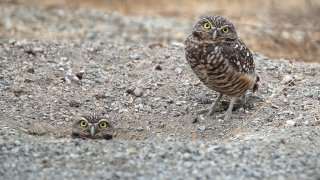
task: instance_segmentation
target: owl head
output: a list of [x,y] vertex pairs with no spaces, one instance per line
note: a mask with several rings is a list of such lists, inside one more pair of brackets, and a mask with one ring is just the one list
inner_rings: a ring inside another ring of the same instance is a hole
[[111,122],[107,121],[106,117],[96,114],[87,114],[76,118],[72,128],[72,134],[71,132],[72,137],[76,138],[80,138],[87,139],[87,138],[94,139],[108,139],[106,140],[112,139],[115,131]]
[[210,16],[205,16],[200,19],[197,23],[193,29],[192,36],[200,40],[219,41],[232,41],[236,39],[237,38],[237,34],[235,29],[232,23],[227,20],[227,19],[221,16],[217,15],[214,15]]

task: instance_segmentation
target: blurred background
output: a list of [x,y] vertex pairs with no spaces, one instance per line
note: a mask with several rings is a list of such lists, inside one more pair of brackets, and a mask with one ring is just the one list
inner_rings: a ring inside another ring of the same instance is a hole
[[[129,26],[123,18],[125,16],[145,18],[146,24],[150,22],[152,29],[145,28],[145,31],[141,31],[137,28],[134,32],[135,25],[132,25],[132,30],[124,31],[115,30],[115,32],[127,34],[142,33],[148,34],[148,31],[154,31],[158,36],[140,35],[148,44],[156,42],[164,46],[169,45],[171,41],[179,42],[183,42],[196,20],[203,15],[215,13],[226,17],[234,23],[241,39],[247,44],[252,51],[262,53],[272,58],[283,58],[293,60],[313,62],[320,62],[320,0],[297,0],[275,1],[267,0],[263,1],[251,0],[177,0],[48,0],[44,1],[32,0],[0,0],[1,11],[0,14],[0,37],[4,39],[11,38],[46,39],[71,39],[65,31],[55,32],[50,25],[46,17],[36,18],[42,16],[65,16],[58,13],[48,13],[55,9],[63,10],[74,14],[75,18],[60,18],[68,23],[77,23],[77,18],[83,18],[75,13],[80,10],[88,12],[111,13],[116,13],[119,18],[119,23],[125,26]],[[82,33],[75,30],[71,31],[70,35],[76,34],[78,38],[87,37],[90,29],[102,34],[103,29],[99,23],[105,23],[109,20],[99,22],[90,24],[80,23],[78,30],[85,29]],[[28,14],[20,12],[25,7],[32,14],[28,18]],[[152,25],[152,19],[158,19],[156,25]],[[55,26],[61,25],[49,18],[52,23],[57,23]],[[152,28],[158,27],[161,31],[158,32]],[[36,25],[36,21],[42,22],[42,25]],[[23,14],[15,19],[15,14]],[[25,18],[25,21],[19,21],[19,18]],[[142,20],[140,27],[145,27]],[[163,19],[168,20],[166,25]],[[131,23],[136,22],[132,18]],[[96,37],[103,37],[100,34]],[[127,36],[127,41],[131,39]],[[125,35],[121,38],[126,39]]]

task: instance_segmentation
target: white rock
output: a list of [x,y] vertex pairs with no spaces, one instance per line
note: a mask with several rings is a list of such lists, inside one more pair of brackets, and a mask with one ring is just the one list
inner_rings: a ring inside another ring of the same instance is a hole
[[204,131],[205,131],[206,127],[205,125],[202,125],[198,127],[199,130]]
[[285,75],[282,80],[282,84],[286,84],[285,85],[292,82],[295,78],[293,76],[289,75]]
[[287,126],[293,126],[297,123],[295,121],[291,120],[287,120],[286,123]]

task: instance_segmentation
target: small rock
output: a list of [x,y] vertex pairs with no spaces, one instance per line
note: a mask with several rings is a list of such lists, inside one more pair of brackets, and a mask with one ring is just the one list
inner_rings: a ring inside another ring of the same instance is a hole
[[29,43],[25,40],[20,40],[22,41],[18,41],[14,44],[17,46],[21,48],[28,44]]
[[182,113],[181,112],[177,112],[173,114],[173,117],[178,117],[182,115]]
[[182,102],[180,101],[176,101],[176,103],[174,103],[178,106],[181,106],[182,104]]
[[5,86],[10,86],[11,85],[11,81],[8,79],[2,79],[1,83]]
[[292,120],[287,120],[286,123],[287,126],[295,126],[296,124],[296,122]]
[[274,104],[272,104],[271,107],[277,109],[281,108],[280,107]]
[[120,113],[124,112],[124,113],[128,112],[128,110],[123,108],[124,109],[119,109],[118,112]]
[[199,130],[204,131],[205,131],[206,127],[205,125],[202,125],[198,127]]
[[84,72],[85,71],[81,71],[75,74],[78,79],[81,80],[82,80]]
[[134,148],[129,148],[126,150],[129,155],[134,154],[138,153],[136,152],[138,151]]
[[139,127],[138,128],[137,126],[136,131],[143,131],[145,129],[141,126]]
[[67,72],[65,79],[66,82],[69,83],[73,82],[77,84],[80,84],[80,81],[78,77],[73,73],[71,69],[70,68]]
[[31,55],[36,55],[36,54],[33,49],[34,48],[29,47],[25,47],[27,48],[24,48],[24,52]]
[[[95,77],[94,82],[98,84],[102,84],[106,81],[102,78],[96,78]],[[80,85],[80,82],[79,83]]]
[[34,68],[30,68],[26,71],[29,73],[34,74],[35,72]]
[[175,139],[172,137],[170,136],[166,138],[165,141],[170,142],[174,141]]
[[72,100],[69,102],[69,106],[72,107],[78,107],[76,108],[80,107],[81,103],[76,101],[77,100]]
[[61,56],[60,61],[67,61],[67,57],[62,57]]
[[136,53],[131,55],[130,54],[130,58],[134,60],[139,60],[140,59],[140,55]]
[[24,80],[24,82],[29,83],[34,82],[34,80],[27,78]]
[[198,122],[199,122],[198,117],[196,116],[194,116],[192,122],[194,124]]
[[108,97],[106,95],[102,93],[97,93],[99,94],[95,94],[94,97],[99,100],[100,99],[105,99]]
[[181,74],[183,70],[181,69],[183,68],[177,67],[175,70],[176,73],[177,71],[177,74]]
[[135,88],[133,92],[133,95],[137,97],[139,97],[143,96],[143,90],[139,88]]
[[284,84],[290,86],[294,85],[293,81],[296,79],[292,76],[290,75],[285,75],[282,80],[282,84]]
[[157,67],[156,65],[154,69],[157,70],[162,71],[162,67],[159,65],[157,65]]
[[184,44],[180,42],[172,42],[171,45],[173,46],[180,47],[184,47]]
[[171,58],[170,57],[170,55],[166,54],[161,54],[160,53],[159,58],[163,60]]
[[41,47],[35,47],[34,49],[33,47],[33,52],[36,53],[40,53],[44,52],[44,49]]
[[8,43],[11,45],[14,45],[16,42],[16,40],[12,39],[11,40],[10,39]]
[[135,110],[136,109],[142,110],[144,107],[144,105],[142,103],[138,103],[140,104],[134,106]]

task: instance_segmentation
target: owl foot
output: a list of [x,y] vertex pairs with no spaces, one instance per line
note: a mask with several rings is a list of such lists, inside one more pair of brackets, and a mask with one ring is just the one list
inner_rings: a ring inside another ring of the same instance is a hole
[[232,112],[228,112],[228,110],[226,113],[216,117],[218,119],[222,119],[223,120],[222,123],[225,123],[223,122],[227,121],[231,118]]
[[198,115],[207,114],[209,111],[209,109],[202,109],[198,111],[197,110],[196,115]]
[[219,93],[218,97],[216,99],[212,105],[209,109],[207,116],[211,116],[212,115],[217,111],[216,108],[216,107],[218,103],[221,99],[223,95],[222,93]]
[[211,107],[207,109],[203,109],[196,112],[196,115],[206,114],[206,116],[212,116],[216,111],[217,113],[217,108],[216,108],[218,103],[221,99],[223,95],[224,94],[220,93],[214,102],[211,106]]
[[235,103],[237,99],[237,97],[234,97],[230,98],[230,101],[228,109],[225,113],[225,114],[222,115],[217,118],[219,119],[223,119],[223,122],[228,121],[230,118],[231,117],[233,108]]
[[220,111],[215,107],[217,106],[211,106],[210,108],[202,109],[197,111],[196,114],[197,115],[207,114],[205,115],[207,116],[212,116],[215,112]]

